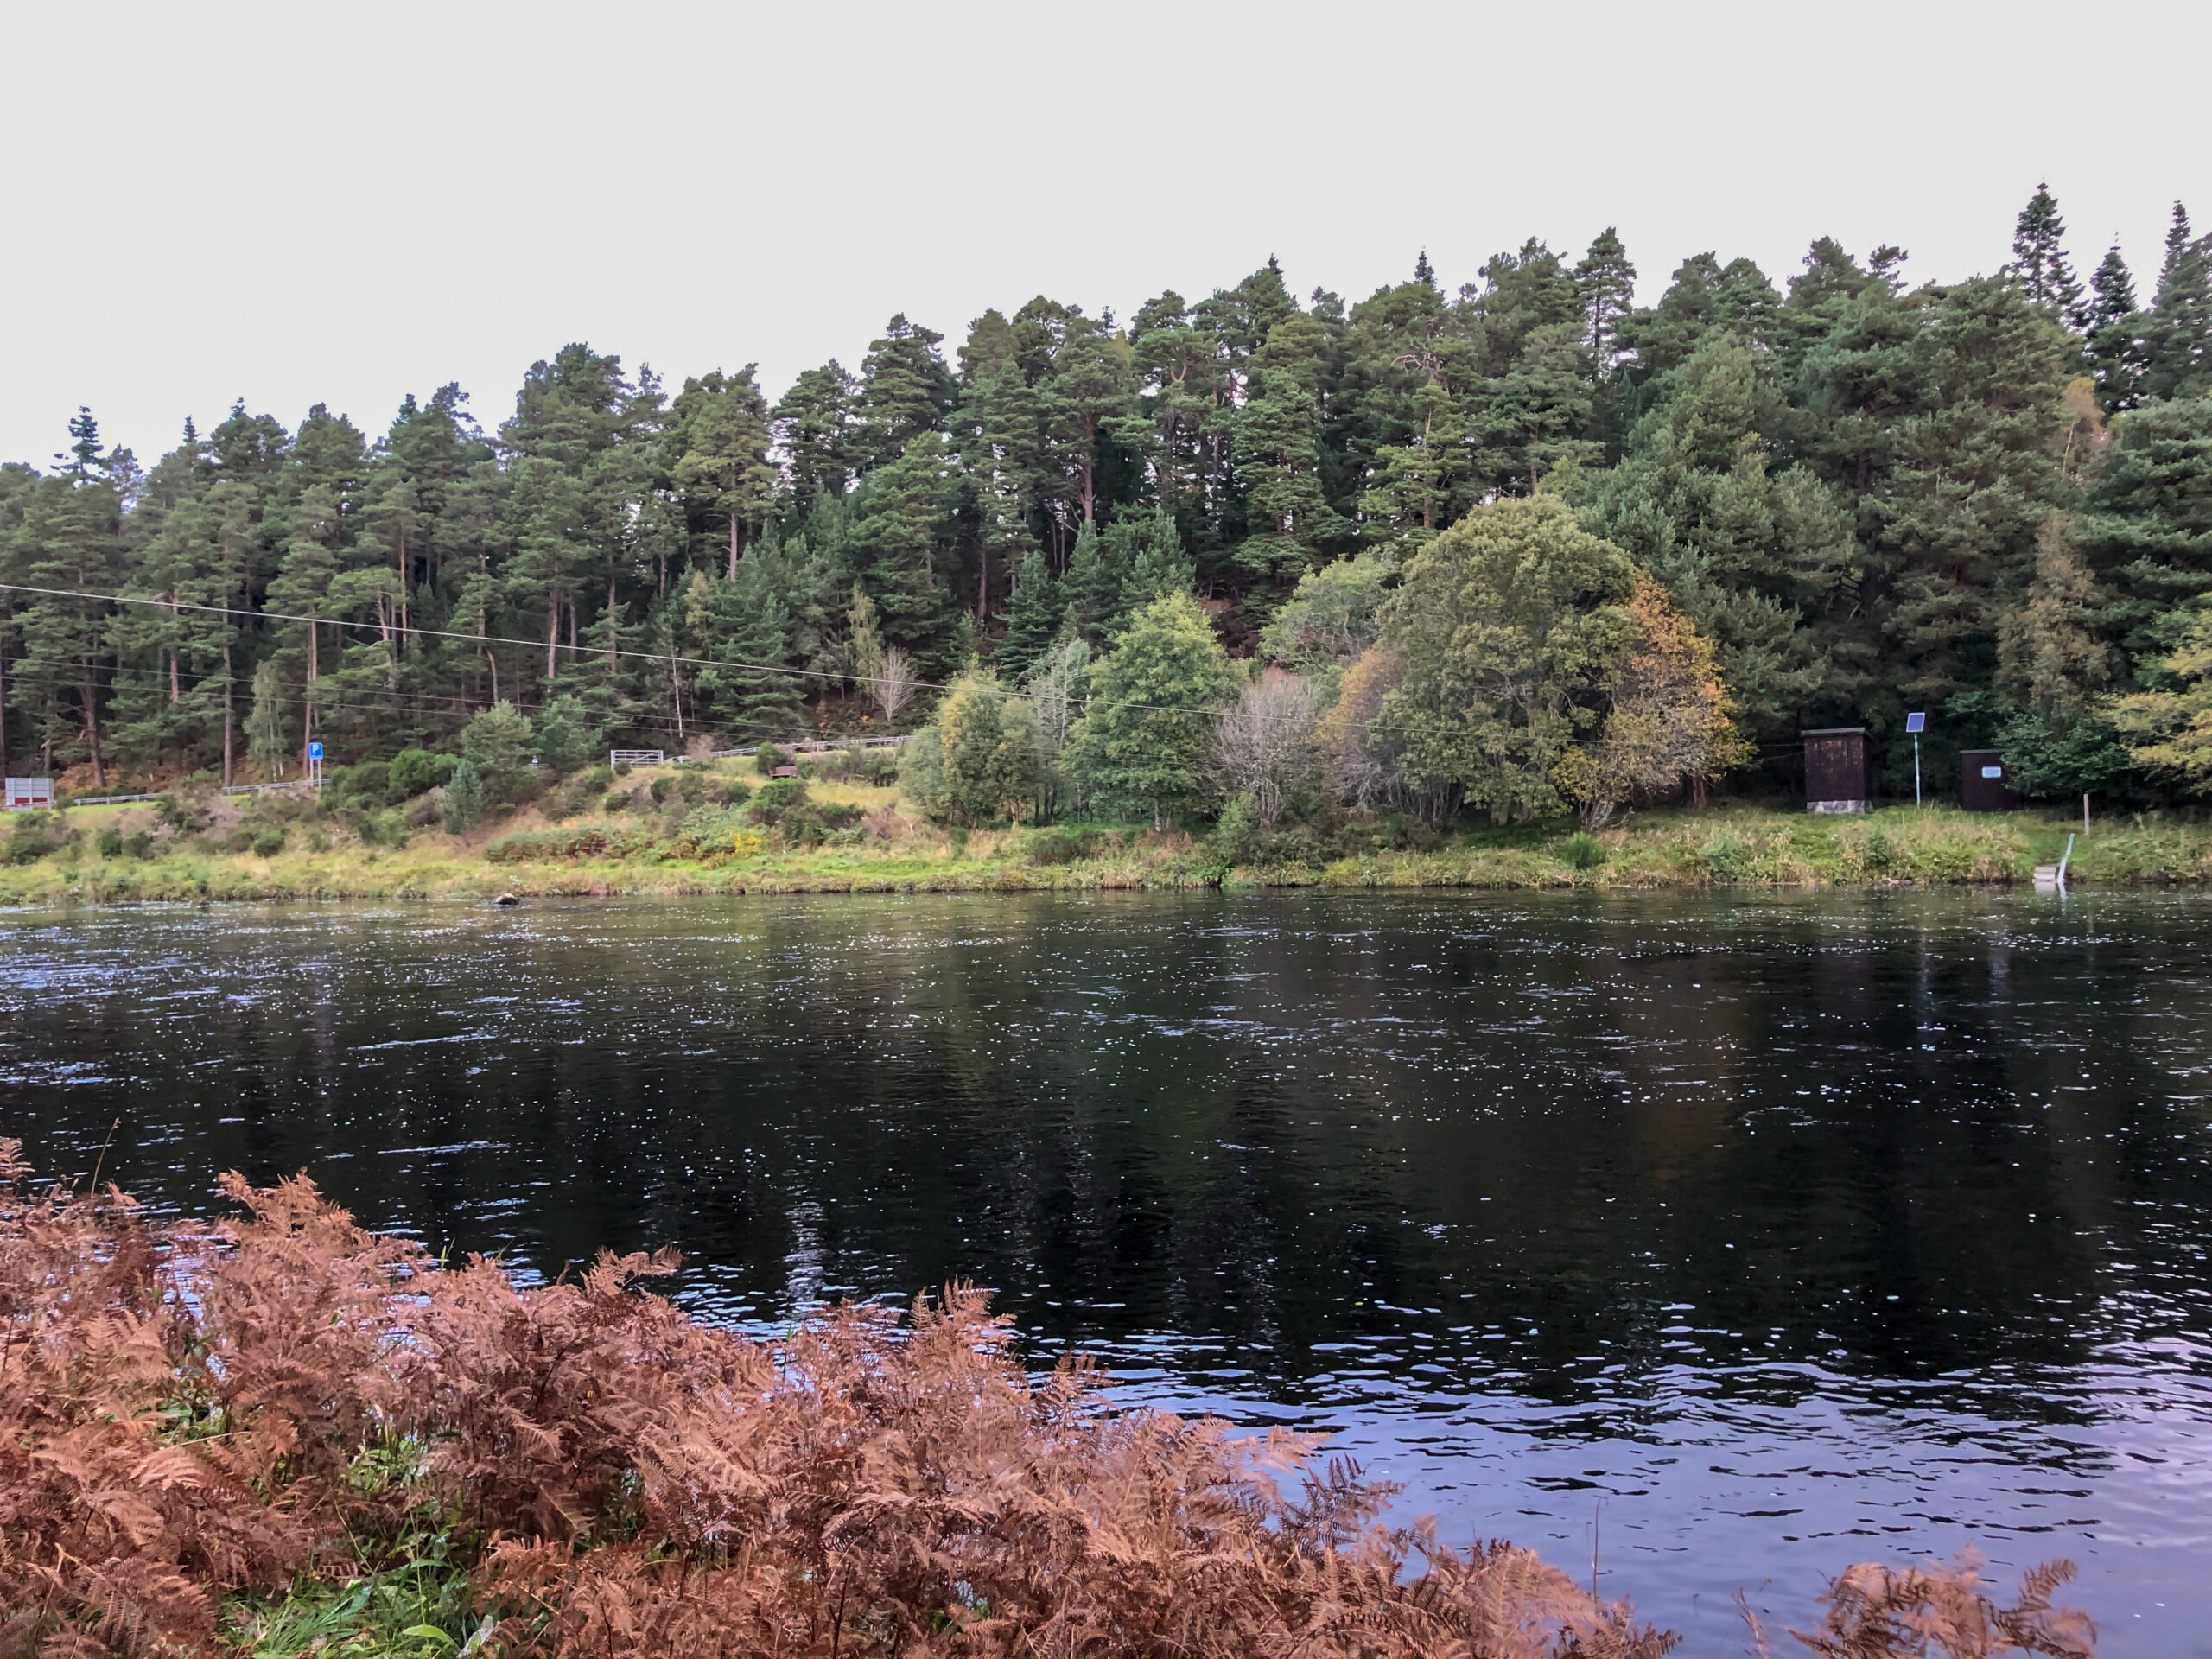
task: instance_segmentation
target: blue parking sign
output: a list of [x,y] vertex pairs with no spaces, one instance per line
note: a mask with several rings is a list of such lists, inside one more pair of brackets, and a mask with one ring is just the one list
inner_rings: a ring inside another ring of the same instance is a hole
[[312,741],[308,747],[308,755],[310,760],[319,760],[323,758],[323,744],[319,741]]

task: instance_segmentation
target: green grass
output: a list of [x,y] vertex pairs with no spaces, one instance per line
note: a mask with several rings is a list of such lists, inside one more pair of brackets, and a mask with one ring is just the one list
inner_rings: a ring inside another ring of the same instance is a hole
[[[1352,851],[1309,835],[1280,836],[1249,861],[1228,868],[1205,836],[1117,825],[950,833],[924,823],[889,790],[824,782],[813,786],[817,799],[900,814],[888,836],[701,860],[645,855],[491,863],[483,849],[512,832],[544,827],[536,811],[458,838],[424,828],[399,847],[365,844],[338,826],[295,824],[283,850],[268,856],[163,842],[152,858],[100,855],[97,833],[119,809],[72,809],[67,821],[79,832],[73,844],[29,863],[0,866],[0,902],[12,905],[328,898],[486,898],[496,894],[564,895],[1014,891],[1268,886],[1359,888],[1452,887],[1532,888],[1936,884],[2025,882],[2036,864],[2056,863],[2076,821],[2031,811],[1994,816],[1897,806],[1853,819],[1744,806],[1637,812],[1591,837],[1567,819],[1502,828],[1472,824],[1422,846],[1383,849],[1380,830],[1360,836],[1377,849]],[[2069,880],[2086,887],[2212,880],[2212,826],[2156,814],[2100,823],[2075,843]],[[658,823],[643,801],[623,811],[567,818],[563,824],[635,830]],[[1082,835],[1082,855],[1070,855],[1070,835]]]

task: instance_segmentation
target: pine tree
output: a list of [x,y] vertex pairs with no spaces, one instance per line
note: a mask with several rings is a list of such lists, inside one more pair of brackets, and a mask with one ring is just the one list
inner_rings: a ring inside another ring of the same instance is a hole
[[1060,581],[1054,576],[1042,551],[1032,550],[1022,563],[1007,615],[1007,626],[993,661],[999,676],[1008,683],[1020,683],[1039,657],[1049,650],[1060,631],[1066,604]]
[[1192,564],[1185,555],[1181,537],[1171,514],[1157,510],[1143,519],[1116,525],[1108,535],[1124,531],[1129,549],[1120,588],[1117,606],[1119,618],[1125,621],[1157,599],[1176,593],[1190,593],[1195,575]]
[[1608,226],[1592,244],[1586,256],[1575,267],[1573,276],[1587,322],[1586,336],[1599,372],[1611,371],[1620,354],[1619,334],[1622,324],[1633,308],[1637,273],[1614,227]]
[[696,569],[683,594],[683,625],[688,655],[708,659],[709,665],[698,668],[694,683],[694,717],[700,725],[718,727],[732,747],[789,737],[799,729],[799,690],[796,676],[782,670],[786,651],[788,615],[778,594],[760,579],[760,570],[750,558],[741,561],[736,576],[716,578]]
[[2037,191],[2018,217],[2012,245],[2013,259],[2007,270],[2031,302],[2048,308],[2074,328],[2082,327],[2082,293],[2063,248],[2064,225],[2047,184],[2039,183]]
[[2206,239],[2195,238],[2183,205],[2174,205],[2158,291],[2142,331],[2145,364],[2140,386],[2145,399],[2181,399],[2202,396],[2212,384],[2212,251]]
[[2145,359],[2140,333],[2142,323],[2132,277],[2115,241],[2091,278],[2092,301],[2088,308],[2085,350],[2100,405],[2108,416],[2137,406]]
[[1065,765],[1094,801],[1111,812],[1149,811],[1154,823],[1193,804],[1200,794],[1200,758],[1221,708],[1234,697],[1239,678],[1195,599],[1186,592],[1158,598],[1137,613],[1107,659],[1094,671],[1089,709],[1071,732]]
[[906,454],[914,439],[940,430],[957,394],[954,380],[937,350],[944,336],[909,321],[903,314],[893,316],[864,359],[857,401],[861,429],[856,440],[857,456],[864,470],[889,467]]
[[842,498],[852,477],[857,385],[851,374],[832,359],[825,366],[803,371],[773,410],[774,431],[789,473],[791,494],[803,507],[825,494]]
[[754,381],[757,365],[749,363],[734,375],[720,371],[687,380],[671,406],[664,442],[669,452],[668,474],[686,504],[692,523],[704,530],[719,518],[726,577],[735,576],[742,545],[749,537],[757,535],[772,509],[779,480],[767,456],[771,438],[766,404]]
[[1094,524],[1085,523],[1079,529],[1063,583],[1064,627],[1092,645],[1099,645],[1120,620],[1120,604],[1124,566],[1111,557]]
[[931,430],[912,436],[898,459],[876,472],[856,500],[849,543],[862,564],[861,578],[880,613],[885,641],[910,652],[924,672],[944,668],[951,623],[946,587],[939,573],[944,528],[943,499],[946,488],[944,443],[940,434]]

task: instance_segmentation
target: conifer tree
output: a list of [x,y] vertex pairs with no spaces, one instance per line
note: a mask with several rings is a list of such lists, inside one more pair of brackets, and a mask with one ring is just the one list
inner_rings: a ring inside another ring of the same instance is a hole
[[2199,396],[2212,386],[2212,252],[2204,238],[2194,238],[2184,207],[2177,201],[2173,207],[2158,290],[2143,329],[2144,370],[2139,385],[2145,399],[2179,399]]
[[2085,351],[2100,404],[2108,416],[2136,406],[2144,365],[2138,302],[2131,275],[2115,241],[2091,277],[2092,299],[2088,309]]
[[1078,531],[1063,583],[1065,628],[1095,647],[1119,621],[1124,566],[1111,557],[1095,524],[1084,523]]
[[943,537],[943,499],[948,480],[942,435],[931,429],[913,435],[897,459],[877,472],[857,502],[849,542],[862,563],[861,577],[880,614],[885,641],[910,652],[925,671],[943,667],[950,627],[949,595],[939,569]]
[[2082,292],[2063,248],[2064,224],[2047,184],[2041,184],[2018,216],[2012,243],[2013,259],[2008,270],[2031,303],[2044,307],[2075,328],[2082,326]]
[[1599,374],[1610,372],[1619,357],[1621,325],[1633,308],[1637,272],[1614,226],[1608,226],[1592,244],[1584,258],[1576,265],[1573,275],[1587,322],[1586,337]]
[[1071,729],[1065,765],[1094,801],[1112,811],[1149,810],[1156,827],[1168,816],[1194,805],[1202,790],[1201,760],[1219,711],[1234,696],[1239,679],[1194,597],[1184,591],[1163,595],[1137,613],[1106,660],[1094,671],[1089,708]]
[[858,459],[864,470],[888,467],[907,454],[916,438],[939,431],[957,395],[953,378],[937,350],[944,336],[912,323],[903,314],[893,316],[864,359],[857,401],[860,427],[856,445]]
[[1116,604],[1118,618],[1125,620],[1157,599],[1171,594],[1190,592],[1193,580],[1192,565],[1185,556],[1181,537],[1172,516],[1157,509],[1145,518],[1115,526],[1108,534],[1111,541],[1118,531],[1129,547]]
[[1058,635],[1066,607],[1060,581],[1054,576],[1041,550],[1032,550],[1022,563],[1007,615],[1007,626],[994,658],[994,665],[1002,680],[1019,683]]
[[749,363],[734,374],[726,375],[720,370],[688,380],[671,404],[664,440],[671,452],[670,475],[697,524],[720,519],[726,577],[734,577],[745,539],[757,533],[772,512],[779,480],[767,456],[771,438],[766,404],[753,381],[758,365]]
[[852,474],[857,386],[854,378],[833,359],[825,366],[803,371],[774,408],[772,417],[777,442],[785,457],[792,497],[804,509],[823,495],[842,498]]

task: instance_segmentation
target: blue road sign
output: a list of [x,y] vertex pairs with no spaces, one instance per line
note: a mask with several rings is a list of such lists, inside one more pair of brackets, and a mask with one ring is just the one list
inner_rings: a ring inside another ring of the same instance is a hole
[[319,741],[314,741],[308,745],[308,755],[311,760],[319,760],[323,758],[323,744]]
[[1926,717],[1925,713],[1909,713],[1906,716],[1906,732],[1910,734],[1919,734],[1924,731]]

